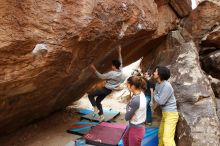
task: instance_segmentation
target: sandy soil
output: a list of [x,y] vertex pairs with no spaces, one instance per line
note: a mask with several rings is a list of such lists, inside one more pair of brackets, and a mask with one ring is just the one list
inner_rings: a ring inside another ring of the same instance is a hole
[[[9,135],[0,138],[0,145],[3,146],[65,146],[67,143],[80,137],[76,135],[67,133],[66,131],[72,124],[80,120],[80,115],[75,112],[79,108],[91,108],[91,106],[88,99],[86,95],[77,101],[72,105],[66,108],[65,110],[55,113],[49,117],[40,121],[38,121],[23,128],[18,129],[17,131]],[[118,92],[114,93],[106,98],[102,103],[104,108],[118,110],[116,111],[120,111],[120,114],[114,121],[118,123],[126,123],[124,119],[125,109],[127,101],[126,96],[124,96],[128,93],[123,90]],[[156,122],[153,122],[153,126],[158,126],[158,121],[154,121]]]

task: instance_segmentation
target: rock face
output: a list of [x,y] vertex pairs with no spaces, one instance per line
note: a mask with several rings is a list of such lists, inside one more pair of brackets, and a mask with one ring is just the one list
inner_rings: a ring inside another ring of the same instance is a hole
[[[210,146],[218,146],[220,143],[219,139],[220,133],[220,127],[218,118],[216,112],[216,106],[214,100],[214,95],[210,86],[209,80],[204,74],[199,64],[199,61],[197,49],[193,41],[186,41],[182,36],[180,31],[172,31],[167,37],[166,41],[161,44],[157,51],[160,52],[157,60],[157,64],[166,65],[170,67],[171,73],[171,77],[170,81],[172,84],[174,89],[178,104],[178,109],[180,113],[180,119],[178,124],[177,133],[177,146],[199,146],[203,145]],[[207,142],[207,136],[209,140]]]
[[[214,30],[204,36],[201,41],[201,47],[200,51],[201,57],[200,59],[202,64],[203,69],[209,74],[216,78],[220,79],[220,24],[214,28]],[[220,18],[220,15],[219,16]]]
[[209,76],[210,82],[211,80],[211,85],[216,97],[219,98],[220,98],[220,87],[219,89],[220,85],[220,80],[219,80],[215,78],[213,78]]
[[217,26],[213,28],[215,29],[209,33],[204,36],[206,37],[203,37],[201,41],[201,45],[204,47],[206,46],[211,47],[215,47],[219,49],[220,49],[220,41],[219,43],[220,37],[220,25],[219,23],[215,25]]
[[220,50],[219,50],[212,52],[206,55],[201,57],[201,61],[203,69],[209,74],[216,78],[220,79]]
[[217,4],[209,1],[203,1],[205,2],[201,2],[197,8],[193,11],[191,13],[189,16],[189,17],[184,18],[181,24],[192,36],[198,48],[199,48],[199,44],[200,44],[203,37],[208,33],[212,31],[212,29],[216,27],[216,25],[218,25],[220,21],[220,5]]
[[191,0],[181,0],[183,1],[175,0],[170,0],[169,2],[170,4],[176,12],[178,15],[178,16],[183,17],[184,17],[190,14],[190,13],[192,9],[192,4]]
[[192,10],[191,4],[192,6],[191,0],[184,0],[180,1],[176,0],[155,0],[155,3],[156,1],[158,7],[160,7],[160,6],[169,4],[177,15],[182,18],[183,17],[187,16],[188,15],[189,15]]
[[[203,69],[209,74],[218,79],[212,79],[211,82],[211,86],[215,94],[216,95],[212,95],[208,85],[202,82],[198,82],[205,87],[200,87],[198,91],[208,89],[209,92],[205,93],[201,96],[203,94],[201,91],[198,95],[200,96],[201,100],[196,103],[194,103],[201,107],[203,106],[210,107],[210,103],[214,107],[217,109],[211,109],[206,111],[199,110],[199,112],[206,112],[202,113],[203,117],[196,120],[197,124],[196,128],[191,130],[199,133],[191,137],[192,141],[198,141],[196,145],[219,145],[220,141],[219,136],[219,128],[213,128],[218,125],[219,119],[219,101],[213,97],[218,97],[218,89],[219,91],[218,80],[219,78],[220,80],[219,71],[219,33],[220,11],[220,7],[219,3],[215,3],[203,1],[190,15],[190,16],[183,21],[183,25],[192,36],[194,40],[199,51],[201,64]],[[207,135],[211,141],[211,142],[206,143],[202,140],[206,137],[198,132],[204,131],[211,134]],[[189,109],[189,110],[193,111],[194,109],[187,105],[181,106]],[[200,76],[197,72],[195,77],[201,78],[199,77],[206,78],[204,75]],[[217,111],[218,119],[215,115],[215,111]],[[200,141],[194,140],[193,139],[201,138]],[[188,120],[182,120],[182,123],[184,123]],[[197,114],[193,114],[193,117],[196,117]],[[218,129],[213,131],[214,130],[211,128]],[[208,96],[203,96],[207,94]],[[205,97],[210,97],[206,99]],[[213,100],[210,99],[211,96]],[[179,131],[180,133],[184,131]],[[186,113],[187,116],[187,112],[182,112]],[[215,136],[218,135],[218,138]],[[205,128],[201,128],[204,126]],[[201,75],[201,70],[200,73]]]
[[[199,51],[201,64],[204,71],[208,74],[215,78],[220,79],[220,69],[219,65],[220,59],[219,55],[220,43],[219,45],[220,39],[220,2],[215,0],[212,0],[208,1],[202,1],[198,7],[193,11],[192,12],[189,17],[185,18],[182,22],[182,26],[187,29],[187,30],[192,36],[197,46]],[[218,92],[216,91],[220,90],[220,87],[213,83],[212,82],[212,86],[216,97],[218,97]]]
[[198,4],[204,1],[209,1],[215,3],[219,5],[220,3],[220,1],[218,0],[195,0],[197,1],[197,5]]
[[218,118],[220,119],[220,99],[218,98],[216,98],[217,111]]
[[[1,134],[6,133],[36,119],[44,117],[55,111],[60,109],[80,98],[97,80],[90,70],[89,66],[92,62],[97,65],[98,69],[102,72],[110,68],[111,59],[115,57],[117,53],[115,49],[119,43],[123,44],[123,51],[124,64],[131,63],[143,55],[148,53],[170,30],[176,28],[176,21],[177,17],[171,8],[166,3],[159,6],[153,1],[145,1],[139,0],[131,1],[113,0],[109,1],[95,0],[28,0],[22,1],[0,0],[0,55],[1,59],[0,64],[0,124]],[[169,16],[164,16],[165,12]]]

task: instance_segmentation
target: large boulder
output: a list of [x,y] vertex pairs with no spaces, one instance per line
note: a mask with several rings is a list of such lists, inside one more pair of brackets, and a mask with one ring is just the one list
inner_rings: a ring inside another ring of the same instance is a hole
[[[21,1],[1,0],[0,3],[0,55],[1,59],[0,64],[0,126],[1,134],[8,132],[36,119],[44,117],[55,111],[64,107],[81,97],[97,80],[90,70],[89,65],[94,62],[102,73],[110,68],[111,59],[117,56],[116,46],[121,43],[123,48],[122,52],[125,64],[131,63],[145,54],[162,40],[168,32],[176,27],[176,15],[168,5],[159,7],[154,1],[144,1],[140,0],[130,1],[112,0],[108,1],[96,0],[37,0],[25,0]],[[170,15],[165,17],[164,13]]]
[[220,38],[220,2],[217,0],[212,0],[206,1],[202,0],[198,0],[200,4],[199,5],[187,18],[183,19],[182,24],[183,27],[191,34],[194,41],[199,51],[201,64],[202,69],[209,75],[210,75],[218,79],[212,80],[211,81],[211,87],[212,87],[216,97],[220,96],[219,95],[218,90],[219,92],[219,83],[215,81],[220,79],[220,65],[219,67],[220,60],[220,56],[219,58],[220,52],[219,53],[220,44],[219,46]]

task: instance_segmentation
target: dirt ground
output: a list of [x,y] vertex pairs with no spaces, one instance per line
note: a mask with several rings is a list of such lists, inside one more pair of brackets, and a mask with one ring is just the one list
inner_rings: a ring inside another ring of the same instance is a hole
[[[69,106],[64,110],[53,114],[49,117],[40,121],[38,121],[23,128],[18,129],[17,131],[9,135],[2,137],[0,137],[0,146],[65,146],[67,143],[80,137],[76,135],[67,133],[66,131],[72,124],[80,120],[80,116],[76,111],[77,109],[82,108],[91,108],[91,106],[88,99],[86,95],[74,103],[73,105]],[[106,98],[102,103],[104,108],[107,109],[111,109],[115,110],[120,111],[120,115],[116,118],[114,120],[115,122],[120,123],[127,123],[124,119],[125,109],[127,101],[126,96],[124,95],[128,94],[123,90],[118,92],[114,93]],[[158,121],[154,121],[152,126],[158,126]]]

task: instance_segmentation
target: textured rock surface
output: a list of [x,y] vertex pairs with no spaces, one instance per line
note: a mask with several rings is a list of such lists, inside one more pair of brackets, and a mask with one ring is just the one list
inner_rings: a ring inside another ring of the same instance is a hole
[[[158,8],[159,20],[161,20],[159,23],[157,31],[155,32],[156,36],[161,36],[160,38],[156,38],[145,45],[143,48],[149,50],[145,52],[144,54],[142,50],[142,56],[143,54],[144,58],[142,62],[142,70],[146,71],[146,70],[150,69],[151,71],[156,65],[156,61],[158,57],[157,58],[159,52],[154,48],[157,48],[160,44],[165,38],[165,36],[169,30],[177,29],[177,26],[174,24],[176,24],[178,20],[177,17],[168,4],[169,3],[163,2],[159,1],[161,2],[157,5],[161,6]],[[169,60],[169,57],[166,58]]]
[[209,33],[202,38],[202,40],[200,52],[201,56],[200,58],[202,65],[203,69],[209,74],[216,78],[220,79],[220,25],[219,25],[215,27],[214,30]]
[[220,1],[218,0],[195,0],[197,1],[197,5],[198,4],[204,1],[209,1],[217,4],[220,5]]
[[[210,85],[209,81],[205,75],[204,75],[199,63],[198,53],[194,43],[190,40],[189,42],[184,39],[179,31],[173,31],[167,36],[167,40],[158,47],[158,52],[160,52],[157,61],[159,64],[166,65],[170,66],[172,76],[170,80],[174,88],[175,94],[177,98],[178,103],[178,107],[180,114],[180,120],[178,124],[177,139],[177,146],[200,146],[204,145],[209,146],[218,146],[220,143],[219,138],[220,134],[220,130],[218,118],[216,112],[216,106],[214,100],[214,95]],[[207,136],[209,140],[207,142]]]
[[[212,76],[218,79],[211,79],[211,86],[214,92],[216,97],[219,97],[219,83],[218,81],[220,78],[219,61],[220,63],[219,54],[220,56],[219,48],[220,36],[219,38],[220,16],[220,2],[215,0],[211,0],[209,1],[205,1],[201,2],[199,6],[193,11],[192,12],[188,18],[185,18],[182,22],[183,25],[192,36],[199,51],[201,64],[202,68],[207,74]],[[219,109],[217,109],[217,114],[219,115]],[[217,104],[217,108],[219,107],[219,104]]]
[[213,78],[210,76],[209,75],[210,82],[211,80],[211,85],[215,95],[217,98],[220,98],[220,80],[215,78]]
[[[165,35],[176,26],[176,15],[168,5],[159,7],[154,1],[144,1],[140,0],[130,1],[114,0],[110,1],[94,0],[30,0],[21,1],[3,0],[0,3],[0,55],[1,59],[0,64],[0,123],[1,133],[9,132],[19,126],[23,125],[41,117],[44,117],[51,113],[64,107],[81,97],[96,81],[89,68],[89,64],[93,62],[98,65],[98,69],[102,72],[110,68],[111,59],[115,57],[117,52],[114,48],[121,42],[123,45],[123,55],[125,64],[131,63],[143,55],[148,53],[151,48],[164,38],[160,36]],[[164,16],[165,12],[169,16]]]
[[220,79],[220,50],[216,50],[218,51],[215,51],[206,55],[202,56],[201,57],[200,59],[202,64],[202,68],[209,74],[216,78]]
[[192,5],[191,0],[180,0],[182,1],[178,0],[170,0],[169,2],[170,4],[176,12],[178,15],[178,16],[183,17],[184,17],[190,14],[190,13],[192,9]]
[[189,17],[183,19],[182,23],[183,26],[192,36],[198,48],[202,38],[208,33],[212,31],[212,28],[219,24],[220,20],[220,5],[217,4],[212,2],[207,1],[203,1],[205,2],[200,3],[198,7],[193,11],[191,13],[189,16]]
[[217,111],[218,118],[220,119],[220,99],[218,98],[216,98]]
[[[220,40],[219,42],[220,38],[220,24],[218,24],[217,26],[213,28],[214,30],[209,33],[202,38],[201,43],[202,46],[215,47],[219,49],[220,49]],[[220,23],[220,21],[218,22]]]

